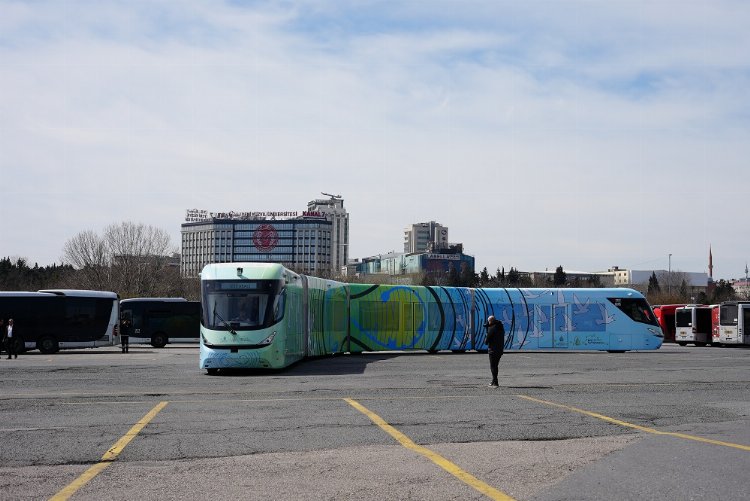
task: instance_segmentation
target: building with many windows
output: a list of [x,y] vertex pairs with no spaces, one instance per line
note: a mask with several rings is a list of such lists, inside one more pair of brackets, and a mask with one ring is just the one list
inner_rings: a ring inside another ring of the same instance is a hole
[[343,207],[343,201],[339,196],[330,200],[317,200],[309,202],[307,211],[218,213],[212,213],[202,210],[188,210],[186,220],[181,226],[182,244],[181,271],[184,276],[197,276],[206,264],[226,262],[276,262],[300,272],[326,276],[339,271],[345,262],[348,249],[348,215]]
[[463,253],[463,246],[459,243],[443,249],[440,253],[429,252],[411,253],[397,253],[393,252],[365,258],[351,262],[346,266],[342,268],[342,276],[354,276],[363,278],[369,275],[378,275],[399,276],[408,275],[412,276],[428,273],[440,275],[446,275],[453,269],[459,273],[463,270],[473,275],[475,267],[475,257]]
[[344,206],[344,201],[340,195],[333,195],[321,193],[330,197],[327,199],[316,199],[308,203],[308,213],[317,214],[321,215],[331,222],[330,246],[331,270],[339,271],[348,261],[349,249],[349,215]]
[[404,230],[404,253],[420,253],[439,250],[448,246],[448,228],[434,221],[424,223],[420,223],[412,224]]

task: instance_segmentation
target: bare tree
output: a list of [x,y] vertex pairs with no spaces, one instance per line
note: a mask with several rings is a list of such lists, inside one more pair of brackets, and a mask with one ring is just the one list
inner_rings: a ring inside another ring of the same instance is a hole
[[168,234],[164,230],[150,226],[128,222],[108,226],[105,230],[104,237],[109,252],[113,274],[113,284],[123,297],[142,297],[152,295],[158,295],[162,289],[162,283],[167,281],[170,256],[178,251],[172,247]]
[[178,269],[171,262],[171,257],[177,253],[177,249],[173,247],[166,231],[139,223],[125,222],[108,226],[101,237],[91,230],[77,234],[64,245],[63,261],[79,270],[80,286],[93,289],[116,291],[122,298],[166,295],[179,295],[183,288]]
[[79,270],[80,283],[82,288],[98,290],[111,290],[111,277],[106,242],[93,231],[89,230],[78,234],[66,242],[63,248],[63,262],[70,265]]

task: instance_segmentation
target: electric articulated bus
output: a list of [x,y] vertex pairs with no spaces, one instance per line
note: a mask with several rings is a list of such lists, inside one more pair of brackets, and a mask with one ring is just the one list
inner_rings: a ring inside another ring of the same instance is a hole
[[119,344],[120,340],[118,328],[119,318],[119,298],[116,293],[84,290],[44,290],[37,292],[0,292],[0,318],[6,320],[14,318],[14,337],[22,350],[30,350],[37,349],[43,353],[54,353],[61,349],[90,348]]
[[577,289],[486,289],[476,288],[349,284],[298,274],[276,263],[220,263],[207,265],[201,273],[202,301],[200,352],[200,367],[211,374],[225,368],[283,368],[306,357],[346,353],[394,350],[459,351],[487,349],[484,322],[492,314],[505,324],[507,350],[595,350],[619,352],[631,350],[653,350],[661,347],[663,335],[652,310],[642,295],[635,290],[619,288]]

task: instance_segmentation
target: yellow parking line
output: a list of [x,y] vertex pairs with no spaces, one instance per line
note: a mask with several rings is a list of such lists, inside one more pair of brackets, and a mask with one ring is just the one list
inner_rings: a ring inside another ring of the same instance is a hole
[[377,415],[356,401],[350,398],[343,399],[356,409],[367,416],[370,420],[390,435],[403,446],[426,457],[439,466],[481,493],[494,500],[503,501],[515,501],[511,497],[476,478],[456,465],[430,449],[420,446],[415,443],[405,435],[390,425]]
[[750,446],[715,440],[705,438],[681,433],[661,431],[653,428],[638,425],[630,423],[593,412],[566,405],[539,399],[523,395],[515,395],[518,397],[531,401],[561,408],[593,417],[618,425],[635,429],[644,432],[659,435],[666,435],[706,443],[739,449],[741,450],[750,451]]
[[158,404],[140,420],[103,455],[99,463],[92,466],[88,469],[76,479],[51,498],[50,501],[63,501],[68,499],[76,492],[110,465],[122,451],[138,434],[169,402],[163,401]]

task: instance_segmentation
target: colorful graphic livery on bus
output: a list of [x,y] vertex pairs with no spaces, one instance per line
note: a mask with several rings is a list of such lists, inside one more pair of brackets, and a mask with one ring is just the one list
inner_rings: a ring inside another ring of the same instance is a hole
[[254,263],[222,263],[206,265],[201,274],[202,302],[200,353],[200,367],[211,373],[224,368],[283,368],[303,358],[343,353],[402,350],[451,351],[486,350],[484,322],[490,314],[503,321],[506,332],[505,350],[603,350],[607,351],[652,350],[661,347],[663,335],[651,308],[641,294],[632,289],[562,289],[472,288],[350,284],[298,274],[278,264]]

